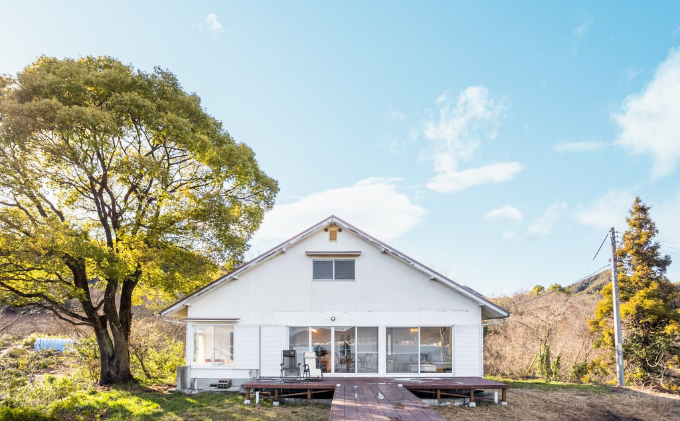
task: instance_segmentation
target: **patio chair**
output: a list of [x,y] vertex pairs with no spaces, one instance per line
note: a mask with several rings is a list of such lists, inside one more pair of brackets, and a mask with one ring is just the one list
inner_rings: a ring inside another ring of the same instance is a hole
[[282,350],[282,362],[280,365],[280,377],[283,378],[287,377],[291,373],[295,373],[295,377],[298,378],[300,377],[301,363],[297,363],[296,352],[295,350]]
[[323,379],[323,373],[321,369],[317,367],[317,358],[315,352],[304,352],[304,363],[303,378],[308,379],[316,378],[317,379]]

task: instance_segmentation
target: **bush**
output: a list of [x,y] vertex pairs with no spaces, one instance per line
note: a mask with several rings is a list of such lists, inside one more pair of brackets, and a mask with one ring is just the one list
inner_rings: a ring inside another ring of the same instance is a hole
[[568,374],[568,378],[570,382],[578,383],[582,382],[582,380],[588,373],[588,365],[586,362],[574,364]]
[[28,408],[18,408],[0,407],[0,420],[5,421],[56,421],[57,418],[50,416],[44,414],[36,410]]

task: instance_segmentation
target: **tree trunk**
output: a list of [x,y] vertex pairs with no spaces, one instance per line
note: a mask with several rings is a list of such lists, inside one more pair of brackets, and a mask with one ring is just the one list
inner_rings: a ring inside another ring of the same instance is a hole
[[99,385],[109,385],[117,383],[131,382],[135,380],[131,372],[130,366],[129,347],[129,343],[126,341],[116,343],[112,341],[108,331],[105,327],[100,326],[94,330],[97,339],[100,357],[100,372]]
[[[120,302],[118,310],[116,306],[116,297],[119,283],[118,279],[108,279],[103,301],[103,316],[98,311],[92,304],[88,289],[85,299],[81,299],[84,310],[92,325],[97,340],[100,359],[100,385],[108,385],[136,381],[131,373],[129,344],[132,316],[132,291],[136,285],[141,270],[138,270],[131,279],[124,279],[119,298]],[[78,274],[85,280],[86,278],[84,269]],[[87,285],[86,281],[83,281],[83,285]]]

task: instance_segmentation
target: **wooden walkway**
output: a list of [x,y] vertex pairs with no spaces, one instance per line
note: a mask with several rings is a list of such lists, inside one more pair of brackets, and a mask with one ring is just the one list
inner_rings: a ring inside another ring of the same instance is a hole
[[244,383],[246,390],[246,403],[250,403],[251,391],[260,390],[273,391],[274,400],[278,405],[279,397],[292,396],[312,398],[314,393],[333,392],[333,399],[329,421],[391,421],[395,420],[414,421],[446,420],[419,398],[413,394],[412,390],[422,393],[431,394],[433,398],[450,397],[459,397],[468,398],[472,404],[479,398],[474,396],[475,390],[500,390],[502,394],[502,403],[506,402],[507,385],[478,377],[454,378],[383,378],[371,377],[339,378],[335,377],[316,381],[295,382],[283,381],[278,378],[263,378]]
[[395,384],[386,384],[348,384],[336,386],[329,421],[368,421],[379,420],[383,421],[394,420],[417,421],[445,421],[445,419],[406,388]]

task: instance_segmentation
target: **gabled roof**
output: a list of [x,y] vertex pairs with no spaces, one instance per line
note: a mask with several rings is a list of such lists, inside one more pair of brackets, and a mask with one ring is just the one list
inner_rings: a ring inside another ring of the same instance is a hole
[[510,313],[470,288],[461,285],[373,237],[336,216],[332,215],[327,218],[276,246],[251,260],[240,265],[211,283],[160,311],[160,315],[165,316],[179,309],[184,305],[188,305],[192,300],[212,290],[229,281],[238,279],[239,274],[251,269],[284,252],[289,248],[332,223],[357,235],[369,243],[379,248],[382,253],[391,255],[425,274],[429,275],[430,279],[438,281],[463,295],[482,307],[482,319],[504,318],[508,317]]

